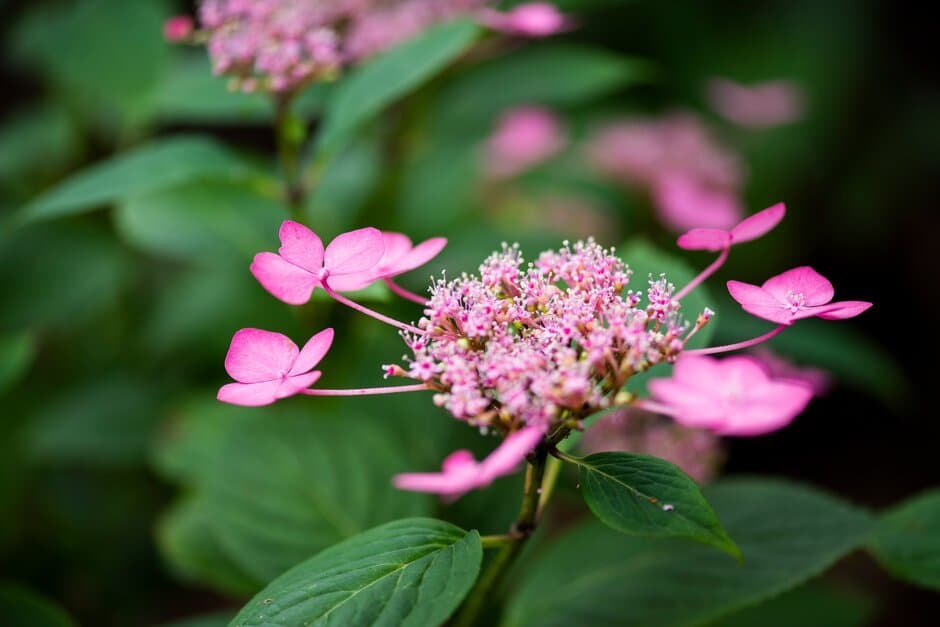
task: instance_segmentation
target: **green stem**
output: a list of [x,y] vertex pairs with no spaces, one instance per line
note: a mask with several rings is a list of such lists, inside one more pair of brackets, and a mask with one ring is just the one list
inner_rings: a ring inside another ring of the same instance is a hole
[[499,584],[529,537],[534,531],[538,522],[540,496],[542,488],[547,457],[547,448],[543,443],[533,452],[527,466],[522,504],[516,521],[513,525],[510,533],[503,537],[502,549],[495,556],[479,579],[452,623],[453,627],[473,627],[490,598],[490,594]]
[[275,131],[278,154],[285,183],[285,201],[290,209],[292,218],[298,220],[304,217],[302,213],[306,197],[306,190],[303,183],[300,164],[300,152],[306,132],[303,121],[293,114],[291,106],[292,100],[292,95],[286,94],[275,97]]

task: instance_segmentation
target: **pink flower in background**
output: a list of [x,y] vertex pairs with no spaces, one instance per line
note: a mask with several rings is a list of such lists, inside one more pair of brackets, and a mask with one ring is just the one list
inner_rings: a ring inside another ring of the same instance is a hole
[[646,411],[630,407],[618,409],[599,419],[586,430],[580,444],[581,449],[587,454],[606,451],[622,451],[648,454],[664,459],[678,466],[698,483],[703,484],[714,478],[723,457],[719,438],[709,430],[685,427],[668,418]]
[[759,360],[746,356],[736,356],[720,359],[702,356],[684,356],[677,361],[672,378],[653,379],[648,385],[656,403],[640,405],[644,408],[667,414],[684,426],[709,429],[721,435],[750,436],[762,435],[785,427],[807,406],[813,395],[812,389],[807,385],[789,380],[773,379]]
[[506,12],[502,12],[492,9],[483,9],[480,13],[480,22],[489,28],[513,35],[536,38],[547,37],[561,32],[570,27],[570,21],[553,4],[544,2],[533,2],[519,5]]
[[372,281],[375,277],[370,273],[385,253],[382,232],[373,228],[364,228],[339,235],[324,249],[322,242],[316,234],[304,225],[288,220],[283,223],[279,233],[281,244],[278,254],[267,252],[257,254],[251,265],[251,272],[267,291],[279,299],[289,304],[299,305],[308,301],[314,289],[318,286],[337,291],[348,291],[360,289]]
[[736,155],[719,143],[698,117],[683,112],[657,118],[639,118],[611,123],[597,130],[588,141],[586,150],[589,162],[602,173],[616,178],[631,186],[641,186],[647,189],[664,223],[674,230],[683,231],[698,227],[729,228],[740,219],[743,212],[738,200],[743,179],[742,168]]
[[709,102],[714,110],[728,120],[743,127],[760,128],[768,128],[798,121],[805,115],[805,102],[804,95],[798,84],[785,80],[770,81],[749,86],[744,85],[725,79],[714,79],[708,83],[707,94]]
[[752,215],[737,224],[729,230],[710,228],[696,228],[689,231],[678,238],[677,243],[679,247],[688,250],[705,250],[716,252],[734,245],[758,239],[776,227],[784,218],[786,211],[784,203],[779,203]]
[[864,301],[849,301],[831,302],[834,295],[834,288],[827,279],[808,266],[801,266],[787,271],[764,282],[760,287],[737,281],[729,281],[727,285],[731,296],[750,314],[783,325],[790,325],[797,320],[814,317],[830,320],[839,320],[855,317],[871,307],[872,303]]
[[326,329],[313,336],[301,350],[287,337],[281,334],[258,329],[247,328],[237,331],[233,338],[225,362],[226,372],[238,382],[224,385],[218,392],[218,400],[236,405],[251,406],[266,405],[301,392],[317,381],[322,372],[311,370],[320,362],[331,346],[334,334],[333,329]]
[[507,436],[495,451],[481,462],[477,462],[470,451],[460,450],[453,453],[444,460],[441,473],[405,473],[394,476],[394,485],[399,489],[440,494],[450,499],[456,499],[471,490],[485,487],[498,477],[510,474],[516,470],[530,452],[538,445],[545,433],[545,427],[527,426]]
[[798,365],[767,348],[762,347],[753,351],[752,355],[763,364],[773,378],[791,380],[806,384],[812,389],[815,396],[825,395],[829,390],[832,384],[832,378],[829,372],[819,368]]
[[194,32],[194,21],[189,15],[178,15],[167,19],[164,23],[164,37],[167,41],[176,43],[188,40]]
[[564,132],[558,119],[550,110],[537,107],[520,107],[505,112],[498,121],[496,129],[487,141],[484,167],[491,176],[499,178],[512,177],[548,159],[562,150],[566,142]]

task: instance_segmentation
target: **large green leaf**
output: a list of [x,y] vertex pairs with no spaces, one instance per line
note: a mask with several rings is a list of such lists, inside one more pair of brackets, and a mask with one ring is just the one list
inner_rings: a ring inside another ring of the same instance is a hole
[[722,527],[714,511],[704,497],[696,483],[676,466],[664,460],[648,455],[618,452],[601,452],[577,459],[582,495],[593,513],[609,527],[625,533],[661,537],[676,536],[687,537],[716,547],[740,559],[740,551]]
[[460,20],[437,26],[370,61],[341,81],[332,93],[326,105],[325,121],[318,140],[318,150],[331,152],[343,141],[347,140],[356,129],[387,106],[429,78],[462,53],[474,42],[479,31],[472,22]]
[[868,515],[835,498],[805,486],[777,480],[743,479],[725,481],[704,491],[745,558],[740,564],[709,548],[678,540],[640,538],[617,534],[596,523],[588,523],[559,538],[552,547],[524,569],[518,590],[510,601],[504,625],[515,627],[588,625],[661,627],[700,625],[772,597],[815,576],[864,542],[872,526]]
[[0,614],[3,618],[3,624],[7,627],[73,627],[75,624],[62,609],[52,602],[18,585],[3,582],[0,586]]
[[262,421],[255,421],[228,432],[207,479],[205,492],[213,526],[224,549],[239,567],[259,580],[267,581],[316,552],[382,522],[397,518],[429,513],[431,502],[428,496],[392,489],[391,475],[409,469],[410,465],[390,431],[374,421],[365,421],[341,414],[315,414],[293,411]]
[[493,116],[510,107],[524,105],[570,106],[585,103],[648,77],[650,67],[644,62],[588,47],[552,43],[545,45],[537,45],[479,66],[456,78],[446,87],[438,102],[438,126],[456,132],[469,126],[474,129],[491,122]]
[[870,546],[878,561],[894,575],[923,586],[940,589],[940,489],[933,489],[892,509],[881,517]]
[[876,601],[862,592],[830,585],[822,581],[814,581],[758,605],[746,608],[710,625],[710,627],[783,627],[864,627],[870,624],[876,609]]
[[116,214],[117,227],[123,237],[136,246],[152,253],[199,263],[228,265],[240,261],[246,266],[254,254],[263,250],[276,250],[278,226],[287,216],[287,211],[279,202],[243,184],[218,181],[199,181],[130,198],[120,205]]
[[250,601],[232,622],[231,626],[314,626],[337,625],[419,627],[439,625],[455,610],[476,580],[482,557],[482,549],[477,531],[467,532],[448,523],[430,519],[415,518],[396,521],[375,528],[327,549],[276,579]]
[[0,334],[0,395],[4,394],[11,387],[22,377],[32,364],[37,351],[36,341],[33,335],[28,333],[18,333],[16,334]]
[[199,179],[212,178],[231,179],[249,177],[253,173],[245,161],[218,143],[205,137],[189,136],[177,136],[155,140],[82,170],[44,193],[20,210],[18,219],[26,222],[60,217],[84,212],[129,197],[156,191]]

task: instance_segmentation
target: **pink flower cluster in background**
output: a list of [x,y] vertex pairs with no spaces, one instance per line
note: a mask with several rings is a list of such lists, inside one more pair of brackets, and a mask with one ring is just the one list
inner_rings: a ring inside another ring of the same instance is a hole
[[290,92],[309,82],[333,76],[343,67],[379,53],[419,34],[433,25],[463,16],[475,17],[492,28],[514,36],[543,37],[562,31],[568,22],[552,5],[541,3],[518,6],[506,14],[486,7],[488,0],[202,0],[198,8],[199,32],[195,31],[192,20],[186,16],[174,16],[165,23],[164,34],[169,41],[205,40],[215,74],[232,76],[236,88],[249,92],[257,91]]
[[[663,275],[646,277],[644,290],[630,289],[631,271],[622,260],[590,239],[545,252],[526,265],[517,246],[505,245],[481,264],[478,274],[434,281],[426,298],[399,287],[392,278],[422,265],[438,254],[446,242],[438,237],[414,246],[405,235],[366,228],[339,235],[327,245],[309,228],[289,220],[281,226],[279,253],[258,253],[251,269],[262,285],[276,297],[292,305],[306,302],[319,287],[336,301],[398,329],[411,352],[403,365],[385,365],[385,375],[411,379],[415,383],[388,387],[336,390],[311,388],[321,374],[313,370],[330,348],[333,330],[320,331],[301,349],[282,334],[243,328],[233,339],[225,367],[235,381],[220,388],[219,400],[242,405],[263,405],[291,395],[336,396],[432,391],[434,403],[448,410],[455,418],[504,439],[491,455],[479,462],[466,450],[447,457],[440,472],[399,474],[394,483],[402,489],[433,492],[453,499],[514,470],[536,446],[554,446],[592,414],[610,407],[629,407],[670,417],[681,426],[732,436],[757,436],[788,425],[805,407],[815,392],[801,371],[773,369],[756,356],[736,356],[720,359],[707,356],[757,346],[803,318],[843,319],[860,314],[872,304],[860,301],[832,302],[832,284],[808,267],[796,268],[768,280],[761,287],[730,281],[729,290],[747,311],[780,325],[759,337],[724,346],[687,350],[686,343],[712,318],[712,311],[696,312],[694,324],[682,316],[681,299],[721,266],[732,246],[758,238],[773,229],[785,216],[783,204],[772,206],[727,229],[696,229],[678,239],[683,248],[719,252],[718,258],[679,291]],[[339,294],[382,280],[398,295],[424,306],[417,325],[393,319]],[[632,377],[661,363],[675,363],[673,375],[650,382],[651,399],[638,399],[623,388]],[[705,436],[700,436],[695,450],[713,450]]]
[[804,117],[806,108],[804,95],[798,84],[785,80],[768,81],[750,86],[746,86],[726,79],[714,79],[706,86],[709,103],[714,110],[729,121],[743,127],[752,128],[769,128],[795,122]]
[[549,110],[541,107],[518,107],[504,112],[498,121],[494,132],[487,140],[483,166],[487,174],[494,178],[511,178],[549,159],[564,148],[566,141],[565,133],[557,116]]
[[672,113],[659,118],[637,118],[611,122],[597,129],[589,139],[586,149],[589,162],[600,171],[631,186],[639,186],[647,190],[664,224],[678,232],[698,227],[729,228],[742,217],[743,211],[739,199],[744,173],[738,156],[720,143],[697,116],[687,113]]

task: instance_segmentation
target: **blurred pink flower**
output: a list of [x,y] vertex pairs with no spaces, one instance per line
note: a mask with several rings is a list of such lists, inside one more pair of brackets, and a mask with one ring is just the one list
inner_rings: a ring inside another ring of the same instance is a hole
[[706,428],[722,435],[753,436],[765,434],[787,426],[807,405],[814,394],[808,385],[789,380],[773,379],[759,360],[746,356],[736,356],[720,359],[702,356],[683,356],[676,363],[672,378],[653,379],[648,386],[656,402],[639,406],[672,416],[679,423],[689,427]]
[[487,141],[484,166],[489,175],[498,178],[510,178],[548,159],[563,149],[566,141],[560,122],[552,112],[546,109],[537,107],[522,107],[508,110],[500,117],[495,130]]
[[538,445],[545,433],[545,426],[527,426],[510,434],[483,462],[477,462],[470,451],[458,450],[445,459],[440,473],[405,473],[394,476],[394,486],[403,490],[437,493],[451,500],[457,499],[468,491],[488,486],[496,478],[509,474],[516,470],[530,452]]
[[730,150],[719,144],[698,117],[685,113],[675,113],[657,119],[641,118],[612,123],[597,130],[589,140],[586,149],[589,162],[601,172],[619,179],[628,185],[643,186],[648,190],[663,221],[674,230],[683,231],[698,227],[729,228],[740,218],[743,212],[738,200],[743,174],[738,158]]
[[834,295],[834,288],[827,279],[808,266],[803,266],[789,270],[766,281],[760,287],[737,281],[729,281],[727,285],[731,295],[749,314],[787,326],[798,320],[811,317],[817,317],[829,320],[839,320],[855,317],[871,307],[872,303],[864,301],[849,301],[831,302]]
[[689,428],[654,413],[634,408],[620,408],[599,419],[586,430],[581,441],[581,449],[587,453],[610,451],[624,451],[652,455],[666,460],[678,466],[699,484],[708,483],[714,476],[723,456],[721,451],[719,438],[713,433],[705,429]]
[[303,224],[287,220],[283,223],[279,233],[281,244],[278,254],[267,252],[257,254],[251,265],[251,272],[267,291],[279,299],[289,304],[299,305],[308,301],[314,289],[318,286],[339,291],[348,291],[359,289],[369,282],[370,273],[385,253],[382,233],[371,227],[344,233],[336,237],[325,249],[319,237]]
[[828,392],[833,381],[830,373],[820,368],[813,367],[799,366],[765,347],[762,347],[754,350],[752,354],[765,366],[772,378],[791,380],[803,383],[811,387],[815,396],[822,396]]
[[165,21],[163,31],[165,39],[170,42],[182,42],[188,40],[194,31],[194,21],[189,15],[178,15],[169,18]]
[[570,27],[570,22],[558,9],[555,5],[545,2],[532,2],[519,5],[506,12],[484,8],[480,13],[480,22],[489,28],[509,34],[518,36],[538,38],[547,37],[563,31]]
[[729,230],[709,228],[696,228],[689,231],[678,238],[677,245],[681,248],[688,250],[705,250],[716,252],[734,245],[758,239],[776,227],[785,217],[786,209],[784,203],[778,203],[744,219]]
[[326,329],[313,336],[301,350],[288,338],[281,334],[258,329],[247,328],[237,331],[233,338],[225,362],[225,370],[237,383],[226,384],[219,390],[217,399],[234,405],[253,406],[266,405],[301,392],[317,381],[322,372],[311,370],[320,362],[331,346],[334,334],[333,329]]
[[714,110],[728,120],[740,126],[755,128],[768,128],[798,121],[805,115],[804,95],[798,84],[785,80],[770,81],[748,86],[725,79],[712,79],[706,89],[709,102]]

